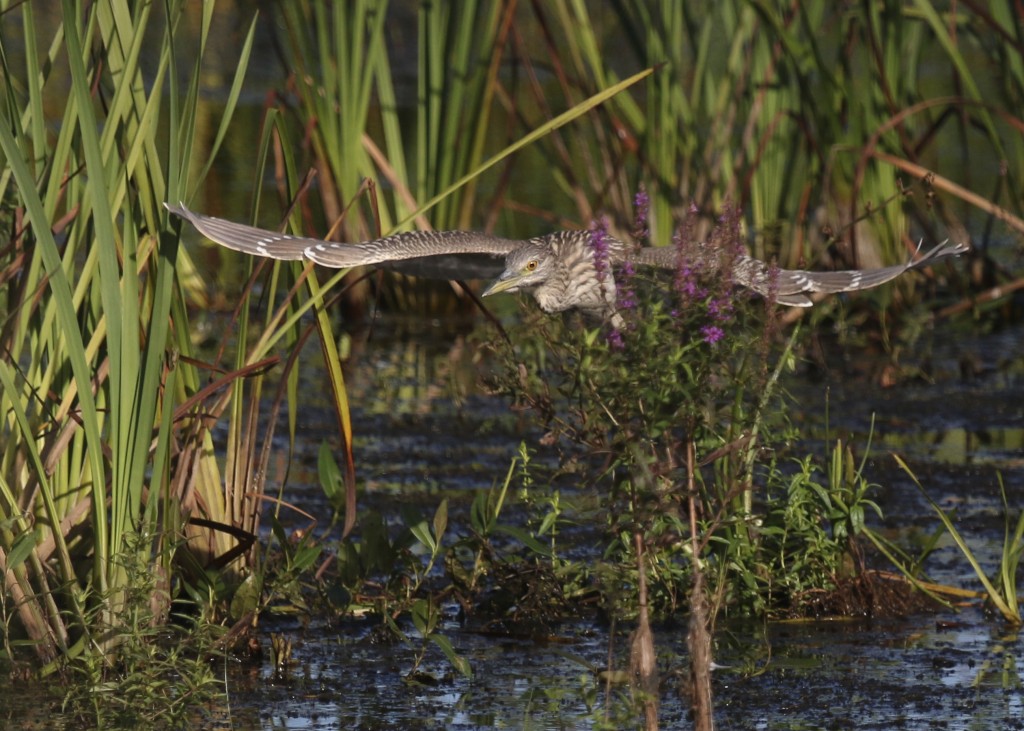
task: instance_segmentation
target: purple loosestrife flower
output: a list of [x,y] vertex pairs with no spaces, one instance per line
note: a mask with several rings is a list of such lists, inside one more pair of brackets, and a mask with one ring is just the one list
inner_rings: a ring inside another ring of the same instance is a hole
[[[602,216],[592,222],[590,230],[590,244],[592,248],[594,268],[599,281],[604,282],[607,276],[611,276],[610,251],[610,237],[608,231],[608,219]],[[612,327],[607,336],[608,345],[614,350],[623,350],[625,346],[622,334],[618,328]]]
[[626,310],[634,310],[637,306],[637,302],[633,285],[635,274],[635,269],[632,262],[627,259],[622,264],[619,270],[620,275],[617,280],[617,305],[619,309]]
[[677,270],[674,282],[674,289],[679,300],[681,308],[685,310],[695,303],[707,296],[707,290],[699,284],[699,271],[695,269],[688,263],[682,263]]
[[714,325],[705,325],[700,330],[700,331],[706,344],[713,344],[721,340],[725,334],[722,328]]
[[616,285],[617,290],[616,297],[616,308],[619,314],[615,319],[615,324],[610,324],[606,339],[609,346],[613,351],[623,351],[626,347],[624,332],[636,330],[636,316],[627,318],[622,316],[628,313],[632,314],[636,308],[637,304],[631,283],[632,265],[626,261],[618,273]]
[[713,298],[707,302],[707,312],[713,321],[724,322],[731,321],[734,310],[733,300],[727,295],[719,297]]
[[731,201],[726,201],[717,227],[713,235],[716,245],[720,251],[723,285],[730,287],[734,284],[734,278],[735,264],[746,252],[741,230],[741,209],[732,205]]

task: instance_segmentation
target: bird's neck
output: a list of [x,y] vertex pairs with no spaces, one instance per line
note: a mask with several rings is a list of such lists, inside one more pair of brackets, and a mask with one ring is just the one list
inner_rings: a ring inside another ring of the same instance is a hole
[[565,281],[562,277],[553,276],[533,290],[533,294],[539,306],[544,312],[551,313],[560,312],[575,306],[565,294],[564,289],[560,282]]

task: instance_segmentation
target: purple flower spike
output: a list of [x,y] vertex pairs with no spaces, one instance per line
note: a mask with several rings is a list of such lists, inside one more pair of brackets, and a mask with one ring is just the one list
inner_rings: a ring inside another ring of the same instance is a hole
[[592,222],[590,230],[590,242],[594,255],[594,266],[599,280],[603,282],[609,271],[609,239],[607,218],[603,216]]
[[637,240],[646,240],[649,236],[649,212],[650,202],[649,197],[642,183],[634,198],[635,218],[634,235]]
[[696,300],[703,298],[698,282],[702,274],[698,260],[695,265],[691,256],[691,249],[697,213],[696,205],[691,204],[690,212],[676,231],[673,237],[673,241],[677,255],[677,267],[674,279],[674,290],[680,301],[680,304],[684,310]]
[[607,335],[607,341],[610,348],[615,351],[621,351],[625,349],[625,344],[622,333],[618,328],[612,328]]

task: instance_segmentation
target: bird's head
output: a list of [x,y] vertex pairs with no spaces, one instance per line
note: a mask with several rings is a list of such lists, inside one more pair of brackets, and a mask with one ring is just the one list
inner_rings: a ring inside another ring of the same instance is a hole
[[534,243],[530,243],[507,254],[505,270],[480,296],[487,296],[501,292],[514,292],[531,289],[544,283],[550,275],[553,264],[553,259],[550,247]]

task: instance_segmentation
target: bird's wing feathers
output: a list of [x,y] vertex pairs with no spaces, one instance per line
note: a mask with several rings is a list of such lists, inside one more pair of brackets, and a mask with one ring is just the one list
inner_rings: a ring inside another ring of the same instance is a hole
[[680,254],[678,250],[675,246],[664,246],[660,247],[643,247],[635,250],[629,254],[630,258],[634,264],[666,269],[675,269],[678,267]]
[[[811,293],[839,293],[873,288],[890,281],[912,269],[931,264],[941,259],[962,254],[970,249],[966,244],[952,244],[944,243],[932,249],[919,258],[910,260],[903,264],[874,269],[824,272],[778,269],[766,263],[748,256],[738,256],[733,263],[733,278],[736,283],[747,287],[784,305],[808,307],[814,303],[807,295]],[[677,268],[680,254],[674,247],[647,247],[638,250],[632,256],[634,263],[662,268]],[[703,249],[699,247],[697,254],[701,266],[713,261]]]
[[[759,277],[758,286],[751,286],[760,293],[764,295],[763,286],[778,292],[778,301],[785,303],[782,298],[795,295],[800,296],[813,292],[826,293],[848,292],[873,288],[895,279],[909,270],[932,264],[941,259],[962,254],[969,250],[968,245],[943,243],[935,247],[917,259],[910,259],[906,263],[887,267],[872,269],[825,272],[816,272],[797,270],[778,270],[776,282],[772,283],[764,276]],[[812,303],[808,301],[806,307]]]
[[309,247],[323,242],[309,238],[297,237],[240,224],[222,219],[198,214],[181,205],[164,204],[168,210],[191,223],[198,231],[212,240],[228,248],[248,254],[282,260],[303,260],[305,250]]
[[[169,211],[189,221],[198,231],[219,244],[240,252],[281,260],[309,260],[327,267],[342,268],[399,262],[393,267],[409,273],[425,272],[424,276],[463,277],[490,276],[496,265],[487,262],[491,259],[499,259],[497,272],[501,271],[500,262],[508,253],[522,246],[525,242],[465,231],[429,232],[407,232],[372,241],[351,244],[287,235],[195,213],[182,205],[165,204]],[[468,255],[464,268],[457,255]],[[429,260],[435,257],[443,258],[437,266]]]
[[321,241],[308,248],[305,253],[306,258],[325,266],[338,268],[378,264],[439,256],[486,254],[503,257],[512,251],[522,246],[525,242],[496,237],[481,233],[461,231],[448,231],[432,232],[417,231],[401,233],[372,241],[355,244],[334,243]]

